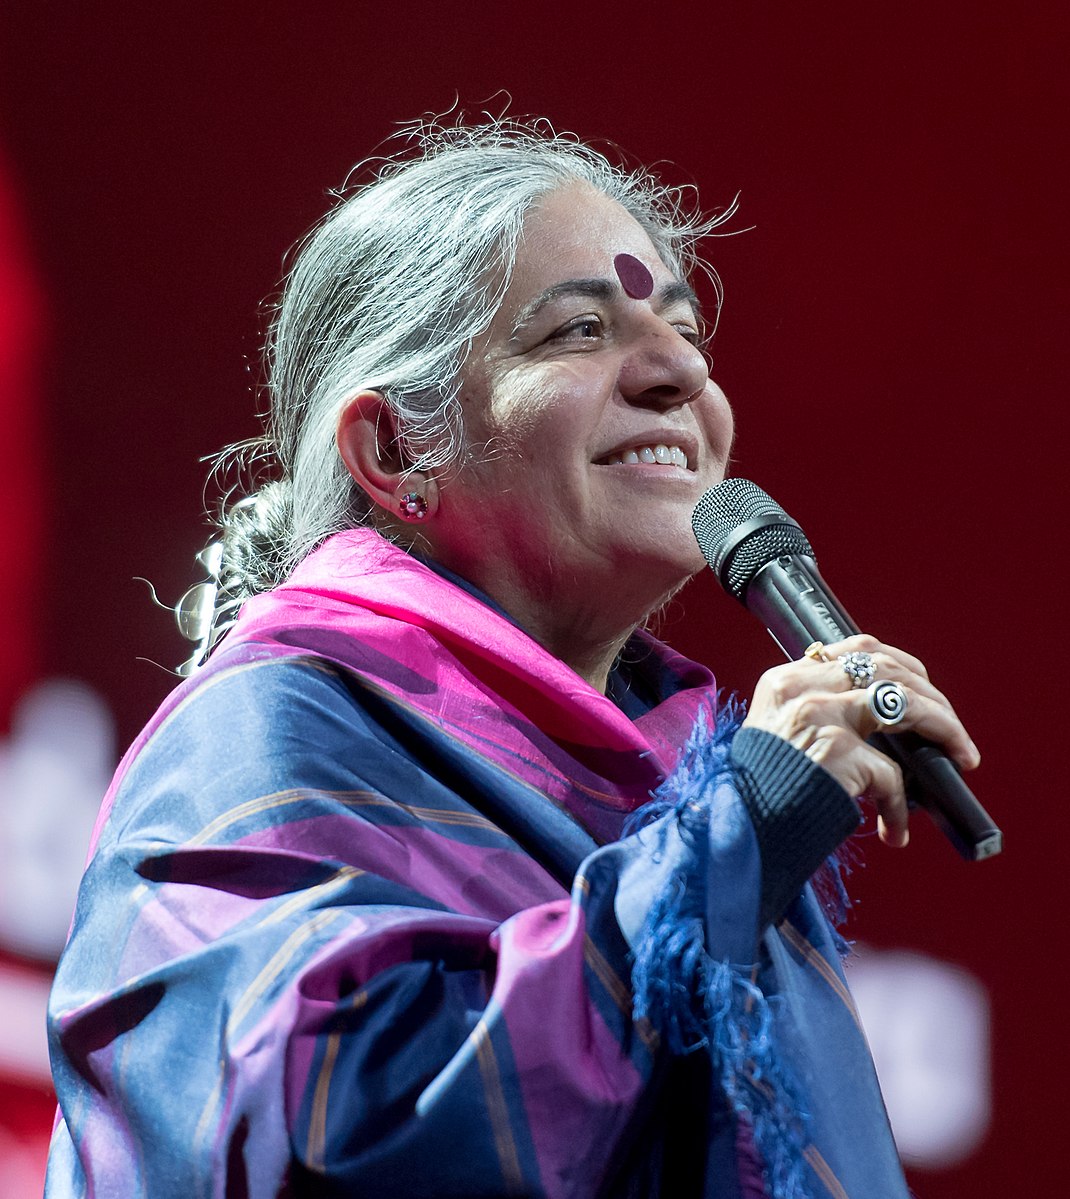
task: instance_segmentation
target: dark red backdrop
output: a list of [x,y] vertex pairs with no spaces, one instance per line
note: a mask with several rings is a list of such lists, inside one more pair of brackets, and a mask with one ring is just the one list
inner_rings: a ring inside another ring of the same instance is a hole
[[[636,10],[598,4],[301,5],[234,0],[208,15],[132,4],[5,5],[0,20],[2,138],[48,307],[48,351],[40,391],[47,536],[34,602],[42,639],[3,632],[47,673],[87,679],[109,699],[127,741],[170,684],[146,659],[174,664],[184,648],[133,576],[146,575],[172,600],[192,581],[191,557],[203,541],[200,456],[253,431],[260,302],[275,286],[282,252],[324,208],[324,193],[402,120],[461,101],[475,110],[500,87],[512,92],[514,113],[538,113],[585,136],[613,138],[641,160],[669,159],[671,179],[694,178],[710,206],[743,192],[738,226],[754,230],[711,247],[727,291],[714,371],[737,408],[738,472],[762,482],[804,524],[839,595],[863,624],[922,655],[965,717],[986,757],[975,788],[1005,828],[1004,858],[965,866],[930,827],[920,827],[908,855],[873,850],[855,888],[864,902],[855,931],[876,945],[917,947],[963,965],[983,980],[993,998],[995,1123],[983,1148],[962,1167],[912,1178],[927,1199],[1058,1192],[1065,976],[1058,935],[1068,894],[1063,838],[1065,667],[1051,577],[1061,559],[1065,426],[1067,25],[1060,5],[898,3],[882,15],[860,4],[668,4]],[[744,692],[777,654],[765,635],[706,578],[689,587],[669,637]]]

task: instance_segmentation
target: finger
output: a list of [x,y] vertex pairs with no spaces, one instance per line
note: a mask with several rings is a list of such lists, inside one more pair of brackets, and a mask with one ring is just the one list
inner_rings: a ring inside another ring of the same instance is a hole
[[877,718],[870,706],[867,691],[852,692],[848,698],[854,711],[851,722],[863,738],[877,732],[895,733],[912,731],[942,747],[962,770],[971,770],[979,766],[980,758],[978,750],[952,708],[905,686],[907,701],[902,719],[891,727]]
[[882,841],[894,848],[904,848],[909,840],[909,812],[902,772],[898,764],[842,727],[834,726],[811,726],[794,744],[836,778],[852,798],[863,798],[873,802],[878,812],[878,833]]
[[[886,648],[874,651],[850,651],[868,653],[873,663],[873,681],[890,680],[908,687],[912,690],[933,700],[950,710],[951,705],[946,696],[931,683],[927,674],[918,672],[909,664],[918,661],[904,654],[905,661],[896,655],[900,653]],[[855,686],[853,678],[843,661],[837,659],[830,662],[818,664],[821,683],[829,690],[843,691],[851,689]],[[816,672],[811,670],[810,679],[817,679]]]
[[903,848],[909,843],[909,810],[902,773],[897,764],[879,752],[867,746],[872,757],[866,762],[871,772],[871,781],[864,794],[864,798],[871,800],[877,809],[878,835],[883,842],[893,848]]
[[898,764],[870,745],[860,740],[854,732],[839,725],[812,725],[800,730],[793,740],[794,745],[835,778],[853,799],[865,798],[873,801],[878,811],[878,832],[882,840],[894,847],[904,847],[909,839],[909,812],[902,772]]
[[854,652],[865,652],[876,656],[880,654],[894,659],[912,673],[926,679],[930,678],[923,662],[905,651],[882,642],[870,634],[860,633],[830,644],[825,647],[827,655],[834,660],[842,654]]

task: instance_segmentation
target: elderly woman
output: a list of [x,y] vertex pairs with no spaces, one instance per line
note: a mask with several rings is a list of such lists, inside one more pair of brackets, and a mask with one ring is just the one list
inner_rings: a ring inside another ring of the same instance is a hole
[[300,248],[269,341],[272,479],[225,513],[214,603],[216,650],[166,702],[127,755],[107,796],[52,1003],[51,1034],[60,1111],[47,1180],[49,1196],[702,1196],[907,1195],[865,1044],[838,964],[837,941],[808,881],[859,823],[858,796],[875,801],[885,841],[905,844],[907,811],[899,769],[865,742],[876,723],[835,653],[858,650],[910,696],[906,720],[969,769],[977,750],[916,659],[863,636],[765,674],[743,719],[716,708],[713,675],[663,646],[640,627],[703,563],[689,524],[697,500],[724,477],[733,433],[730,407],[705,368],[702,324],[688,279],[703,226],[648,174],[628,174],[586,146],[502,124],[434,132],[338,205]]

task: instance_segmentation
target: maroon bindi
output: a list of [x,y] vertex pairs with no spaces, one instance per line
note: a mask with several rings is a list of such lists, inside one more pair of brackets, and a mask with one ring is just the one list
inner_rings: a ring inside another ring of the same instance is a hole
[[646,299],[653,293],[654,283],[651,273],[642,262],[630,254],[622,253],[614,257],[614,267],[624,290],[629,297],[636,299]]

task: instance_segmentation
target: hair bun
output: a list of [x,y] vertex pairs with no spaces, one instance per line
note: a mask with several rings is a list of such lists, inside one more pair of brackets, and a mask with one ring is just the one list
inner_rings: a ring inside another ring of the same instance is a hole
[[268,481],[226,509],[219,520],[222,530],[222,557],[219,567],[219,585],[229,596],[243,600],[252,595],[276,586],[289,572],[290,540],[293,522],[293,492],[289,479]]
[[289,547],[293,505],[292,488],[287,479],[270,481],[224,510],[219,519],[222,536],[208,544],[196,557],[209,577],[188,589],[173,609],[182,636],[198,644],[195,652],[177,668],[180,675],[187,676],[203,663],[214,646],[234,622],[243,603],[253,595],[277,585],[289,571]]

